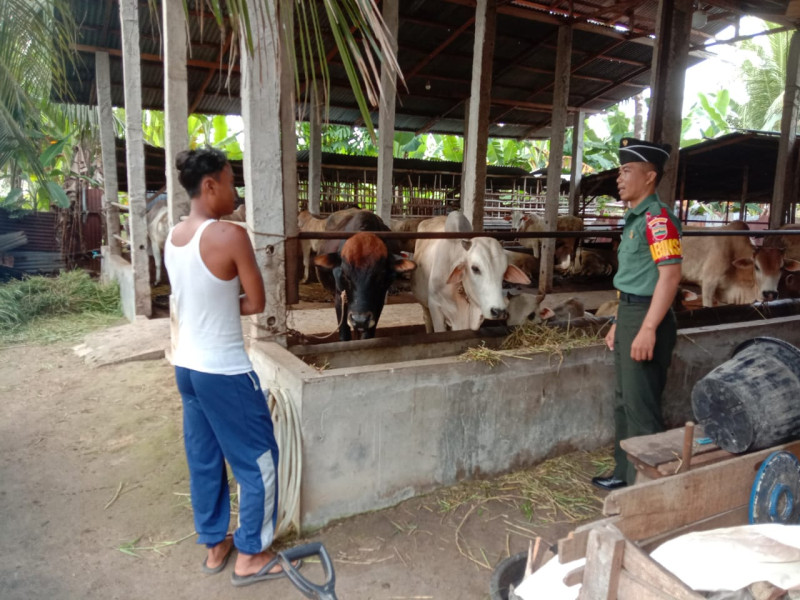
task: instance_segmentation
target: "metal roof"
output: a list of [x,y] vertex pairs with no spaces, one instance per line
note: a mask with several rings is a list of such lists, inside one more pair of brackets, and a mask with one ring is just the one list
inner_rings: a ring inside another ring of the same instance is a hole
[[[460,181],[463,163],[448,161],[394,158],[393,163],[394,177],[399,181],[411,176],[418,185],[433,187],[442,182],[442,176],[453,176],[456,181]],[[367,178],[374,183],[377,176],[377,157],[348,155],[332,153],[322,153],[321,159],[323,179],[343,181],[353,179],[364,182],[365,172],[375,172]],[[165,162],[165,149],[145,144],[145,160],[146,188],[149,193],[159,191],[166,187]],[[487,169],[487,177],[490,181],[489,185],[499,188],[506,186],[512,188],[524,179],[536,175],[521,168],[489,165]],[[119,191],[127,192],[126,149],[124,140],[116,139],[117,172]],[[237,187],[244,187],[243,165],[241,160],[231,160],[231,164],[234,176],[234,182]],[[308,169],[309,152],[305,150],[297,153],[298,171]]]
[[[499,3],[493,66],[489,136],[496,137],[531,138],[549,136],[558,24],[569,22],[574,25],[569,107],[590,111],[602,110],[634,95],[648,86],[658,0],[512,0]],[[396,112],[396,130],[464,134],[465,102],[470,96],[474,31],[475,0],[416,0],[400,2],[398,59],[408,87],[399,91]],[[229,31],[220,31],[210,13],[195,9],[188,14],[191,51],[187,61],[190,103],[193,113],[240,114],[238,58],[234,58],[229,69],[232,42]],[[95,104],[94,75],[94,50],[107,49],[111,55],[112,102],[123,106],[122,71],[118,0],[69,0],[80,28],[77,43],[79,62],[69,75],[74,103]],[[701,61],[703,43],[745,14],[757,14],[793,26],[797,24],[787,16],[789,0],[708,0],[698,3],[708,22],[692,34],[693,53],[689,64]],[[147,2],[140,2],[143,102],[144,108],[163,109],[163,73],[160,13],[152,15]],[[331,123],[357,124],[362,121],[342,65],[334,51],[333,37],[328,35],[325,44],[332,83],[329,118]]]
[[[744,173],[747,172],[747,202],[771,203],[774,184],[780,135],[776,133],[745,131],[732,133],[683,148],[680,153],[676,194],[687,200],[713,201],[741,201]],[[582,177],[580,189],[583,197],[603,195],[617,197],[617,168]]]

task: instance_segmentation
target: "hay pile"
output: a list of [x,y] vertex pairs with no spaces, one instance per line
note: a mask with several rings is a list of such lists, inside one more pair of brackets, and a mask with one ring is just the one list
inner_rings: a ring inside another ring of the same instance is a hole
[[499,350],[487,348],[483,342],[480,346],[470,348],[459,357],[462,361],[481,361],[492,367],[504,362],[505,357],[529,359],[531,353],[545,353],[559,358],[559,365],[563,361],[564,353],[572,349],[596,345],[603,342],[604,331],[597,332],[590,329],[571,327],[561,328],[528,322],[518,327],[502,342]]

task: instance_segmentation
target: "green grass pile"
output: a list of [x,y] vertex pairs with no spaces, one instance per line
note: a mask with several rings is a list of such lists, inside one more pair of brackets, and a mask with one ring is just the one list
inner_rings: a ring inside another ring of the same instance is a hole
[[0,344],[8,344],[32,342],[50,342],[72,339],[93,329],[106,326],[118,320],[122,316],[119,289],[117,283],[102,285],[94,280],[84,271],[76,270],[61,273],[58,277],[35,276],[16,281],[0,284]]

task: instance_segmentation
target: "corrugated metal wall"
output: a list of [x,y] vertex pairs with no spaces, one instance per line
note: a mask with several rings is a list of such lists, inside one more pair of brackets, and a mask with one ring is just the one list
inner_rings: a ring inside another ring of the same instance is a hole
[[57,223],[58,217],[56,213],[50,212],[29,213],[21,218],[12,218],[6,211],[0,210],[0,234],[22,231],[27,235],[28,244],[19,248],[19,250],[43,252],[60,252],[60,244],[57,234]]

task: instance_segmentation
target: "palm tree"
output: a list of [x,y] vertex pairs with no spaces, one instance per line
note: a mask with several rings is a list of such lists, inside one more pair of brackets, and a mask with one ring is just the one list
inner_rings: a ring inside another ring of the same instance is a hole
[[[779,131],[782,110],[788,52],[792,32],[787,31],[765,36],[769,45],[764,45],[751,40],[741,42],[741,48],[752,52],[757,60],[746,60],[742,66],[742,73],[749,98],[748,102],[741,104],[731,101],[732,108],[738,115],[733,124],[738,128],[771,131]],[[767,24],[769,28],[778,28],[773,24]]]
[[8,197],[17,198],[22,195],[21,182],[26,178],[45,195],[62,204],[66,199],[63,191],[48,178],[47,164],[53,161],[59,148],[55,148],[47,134],[48,124],[58,119],[49,100],[52,88],[65,89],[65,51],[73,40],[74,29],[70,24],[68,0],[0,0],[0,171],[4,176],[6,189],[11,191]]

